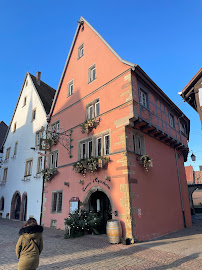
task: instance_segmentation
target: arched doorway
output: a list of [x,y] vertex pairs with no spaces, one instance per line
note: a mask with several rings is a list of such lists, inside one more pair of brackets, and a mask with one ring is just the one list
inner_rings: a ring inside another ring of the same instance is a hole
[[105,193],[101,191],[96,191],[92,193],[89,199],[89,210],[95,212],[95,213],[99,213],[102,217],[102,224],[100,233],[106,233],[106,225],[108,220],[112,218],[112,209],[111,204],[109,199]]
[[21,202],[21,198],[20,193],[16,191],[13,196],[11,204],[11,219],[19,219],[20,217]]

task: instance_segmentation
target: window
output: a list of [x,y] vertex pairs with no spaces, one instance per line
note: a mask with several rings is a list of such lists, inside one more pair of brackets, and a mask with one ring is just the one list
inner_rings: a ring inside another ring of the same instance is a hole
[[60,122],[58,121],[54,123],[51,125],[51,131],[53,132],[60,133]]
[[86,157],[86,148],[85,143],[86,142],[80,144],[81,149],[80,147],[80,154],[81,152],[80,157],[81,159],[85,159]]
[[95,103],[95,117],[98,117],[100,114],[100,102],[99,101]]
[[87,103],[86,110],[86,118],[89,119],[95,118],[99,116],[100,114],[100,103],[99,99],[97,99],[92,102],[88,104]]
[[174,128],[175,128],[174,115],[173,116],[170,112],[169,117],[169,122],[171,127]]
[[31,176],[32,172],[32,167],[33,161],[34,160],[30,159],[26,161],[25,171],[25,175],[23,176]]
[[13,133],[15,133],[16,129],[16,127],[17,123],[15,121],[13,129]]
[[26,99],[28,98],[24,97],[24,99],[23,108],[26,104]]
[[105,135],[104,138],[104,155],[108,155],[109,153],[109,135]]
[[139,134],[133,134],[133,149],[136,154],[140,155],[144,155],[145,153],[145,149],[144,136],[142,136]]
[[38,157],[37,164],[37,173],[40,173],[42,170],[42,157]]
[[88,141],[88,157],[89,159],[92,155],[92,140],[90,141]]
[[73,80],[69,82],[67,86],[67,97],[71,96],[73,93],[73,88],[74,90],[73,84]]
[[96,65],[95,64],[93,65],[89,68],[89,76],[88,74],[89,77],[88,81],[89,83],[95,80],[96,78]]
[[53,192],[52,195],[52,203],[51,212],[54,213],[61,213],[62,211],[62,200],[63,196],[62,191],[57,191],[59,192]]
[[147,108],[148,106],[148,96],[146,92],[141,89],[140,92],[140,104],[145,107]]
[[80,59],[84,54],[84,44],[82,44],[78,49],[78,59]]
[[32,114],[32,120],[33,122],[36,118],[36,109],[33,109]]
[[180,122],[180,131],[186,135],[187,135],[187,127],[186,123],[182,122]]
[[49,157],[49,168],[51,169],[59,167],[58,166],[58,151],[57,150],[53,152],[52,152]]
[[3,174],[3,178],[2,181],[5,182],[7,181],[7,178],[8,168],[4,168]]
[[9,159],[11,147],[9,147],[8,149],[7,147],[6,154],[5,160],[8,160]]
[[14,154],[12,155],[16,156],[17,152],[18,142],[15,142]]
[[88,107],[88,119],[92,119],[93,117],[93,105],[92,105]]
[[102,142],[102,138],[100,137],[96,139],[96,156],[101,156]]
[[0,211],[4,211],[4,197],[2,195],[0,202]]
[[96,156],[109,155],[110,153],[110,135],[106,132],[100,135],[98,136],[100,137],[90,138],[86,139],[79,143],[79,159],[83,159],[93,157],[91,156]]

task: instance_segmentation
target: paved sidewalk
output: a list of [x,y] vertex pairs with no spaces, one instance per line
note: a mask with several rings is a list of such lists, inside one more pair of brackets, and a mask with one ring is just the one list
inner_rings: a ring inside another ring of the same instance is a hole
[[[111,269],[122,270],[158,270],[165,269],[202,270],[202,218],[198,214],[194,219],[193,227],[176,232],[152,241],[148,241],[143,243],[138,243],[129,246],[125,246],[121,244],[117,245],[113,245],[109,244],[106,235],[95,236],[89,235],[74,239],[64,239],[64,232],[58,230],[47,228],[44,229],[44,251],[41,253],[39,270],[62,269],[78,270],[82,269],[97,270]],[[17,269],[17,260],[15,254],[15,246],[17,242],[19,229],[22,225],[22,222],[0,219],[0,269]]]

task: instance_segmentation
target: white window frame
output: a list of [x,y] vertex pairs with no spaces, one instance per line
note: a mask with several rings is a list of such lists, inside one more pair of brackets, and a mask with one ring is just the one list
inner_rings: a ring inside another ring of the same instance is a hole
[[[109,134],[105,135],[104,136],[104,155],[109,155],[110,153],[110,138]],[[109,141],[107,142],[109,143],[108,150],[106,147],[106,138],[107,136]]]
[[[94,108],[95,112],[95,117],[98,117],[100,114],[100,101],[97,101],[95,104],[95,110]],[[99,112],[97,114],[97,106],[99,108]]]
[[74,83],[72,79],[67,85],[67,97],[71,96],[72,94],[73,96],[74,90]]
[[140,89],[140,104],[146,108],[148,108],[148,95],[144,90]]
[[25,95],[23,103],[23,107],[26,106],[27,97]]
[[[91,105],[88,107],[88,119],[93,119],[94,117],[93,117],[93,105]],[[92,112],[92,115],[91,115],[91,112]],[[92,109],[92,110],[91,109]],[[92,117],[91,117],[92,116]]]
[[96,64],[92,65],[89,69],[88,75],[89,73],[88,77],[89,75],[89,80],[88,81],[89,83],[95,80],[96,78],[96,65],[94,65]]
[[[93,141],[91,140],[90,139],[87,143],[87,157],[89,158],[93,156]],[[90,149],[89,145],[91,143],[92,144],[91,151],[91,155],[90,153]]]
[[58,150],[54,150],[56,151],[51,152],[49,158],[49,168],[52,169],[59,167],[58,166]]
[[[102,137],[97,137],[96,140],[96,156],[102,156]],[[99,139],[101,142],[100,155],[98,155],[98,150],[99,142],[98,144]]]
[[42,157],[38,157],[37,164],[37,173],[41,173],[41,172],[43,168],[43,158]]
[[27,176],[31,176],[32,174],[33,160],[34,159],[28,159],[27,161],[26,159],[25,172],[24,176],[26,177]]
[[83,55],[84,57],[84,43],[80,45],[78,49],[78,59],[80,59]]
[[[80,145],[80,159],[85,159],[86,157],[86,143],[85,142],[81,142]],[[83,150],[83,149],[85,149],[85,154]]]
[[[52,194],[51,210],[51,213],[62,213],[63,196],[63,191],[53,191]],[[61,198],[61,204],[60,209],[58,209],[59,207],[60,199],[59,201],[60,197],[60,193],[62,195]],[[54,196],[56,195],[55,207],[54,208],[55,208],[53,211],[54,202]]]

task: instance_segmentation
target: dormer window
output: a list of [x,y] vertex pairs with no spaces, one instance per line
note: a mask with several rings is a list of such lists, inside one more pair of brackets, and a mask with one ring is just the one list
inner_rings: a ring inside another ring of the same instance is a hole
[[95,64],[93,65],[89,68],[88,77],[88,81],[89,83],[95,80],[96,78],[96,65]]
[[73,93],[74,88],[73,84],[73,80],[69,82],[67,86],[67,97],[71,96]]
[[84,54],[84,44],[82,44],[78,49],[78,59],[80,59]]

